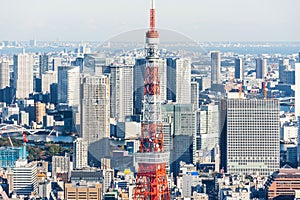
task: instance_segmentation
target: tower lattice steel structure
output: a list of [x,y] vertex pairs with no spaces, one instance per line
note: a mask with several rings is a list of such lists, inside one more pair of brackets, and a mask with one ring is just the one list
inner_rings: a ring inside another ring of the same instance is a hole
[[170,196],[166,172],[166,163],[169,155],[163,149],[163,135],[161,115],[160,85],[159,70],[158,71],[159,64],[159,52],[158,48],[159,40],[159,34],[155,27],[155,4],[154,0],[151,0],[150,19],[150,27],[146,34],[146,74],[144,82],[144,90],[143,113],[142,126],[139,151],[136,155],[136,160],[138,164],[138,171],[136,181],[136,187],[134,193],[134,200],[169,200]]

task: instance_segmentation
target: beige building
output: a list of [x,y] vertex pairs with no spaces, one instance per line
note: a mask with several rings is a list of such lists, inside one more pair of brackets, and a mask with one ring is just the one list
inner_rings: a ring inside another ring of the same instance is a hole
[[88,200],[86,199],[93,200],[102,200],[102,185],[99,183],[92,184],[88,184],[85,182],[80,182],[75,184],[73,183],[66,183],[65,186],[65,199],[72,200]]
[[46,114],[46,107],[45,103],[37,102],[35,104],[36,121],[36,123],[38,123],[39,124],[43,122],[43,118]]

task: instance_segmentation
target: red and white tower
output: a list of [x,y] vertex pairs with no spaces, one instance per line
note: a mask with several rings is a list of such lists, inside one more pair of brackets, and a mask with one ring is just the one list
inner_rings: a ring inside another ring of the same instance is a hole
[[163,150],[163,135],[161,115],[160,84],[160,80],[158,71],[159,63],[159,52],[158,48],[159,40],[159,34],[155,27],[155,4],[154,0],[151,0],[150,19],[150,27],[146,34],[146,76],[144,82],[144,90],[143,113],[142,126],[139,151],[136,155],[136,160],[138,164],[138,171],[136,181],[136,187],[134,193],[134,200],[169,200],[170,196],[166,172],[166,163],[168,159],[168,153]]

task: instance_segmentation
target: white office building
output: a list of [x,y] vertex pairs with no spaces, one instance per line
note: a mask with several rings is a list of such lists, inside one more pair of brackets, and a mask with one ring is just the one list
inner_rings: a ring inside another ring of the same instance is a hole
[[10,75],[9,62],[7,61],[0,61],[0,89],[2,89],[10,85]]
[[81,169],[88,166],[88,145],[86,141],[82,138],[77,138],[73,143],[73,168],[76,169]]
[[280,110],[279,101],[275,99],[270,99],[266,100],[260,99],[227,99],[227,137],[226,141],[227,157],[227,173],[244,174],[258,174],[263,176],[267,176],[275,171],[279,169],[280,159],[280,126],[279,122]]
[[79,67],[77,66],[61,66],[59,67],[58,68],[58,102],[67,104],[70,106],[78,106],[79,104],[79,96],[80,80]]
[[131,116],[133,113],[133,66],[123,65],[111,65],[110,68],[111,75],[110,80],[110,97],[111,101],[110,106],[110,117],[116,119],[116,121],[120,122],[124,122],[126,116]]
[[14,71],[13,86],[15,87],[16,91],[16,98],[25,98],[29,97],[29,94],[33,92],[33,74],[34,60],[33,55],[24,53],[22,54],[14,55]]
[[21,164],[17,166],[13,169],[13,187],[16,194],[21,195],[30,195],[33,191],[33,193],[37,193],[38,191],[37,169],[36,163],[34,162],[32,162],[28,164]]

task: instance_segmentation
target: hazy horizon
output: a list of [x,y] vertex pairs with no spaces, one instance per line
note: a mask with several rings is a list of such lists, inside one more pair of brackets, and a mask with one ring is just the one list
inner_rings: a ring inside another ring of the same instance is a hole
[[[73,0],[66,0],[62,1],[56,0],[47,0],[43,1],[33,0],[22,1],[5,1],[0,15],[1,21],[0,41],[9,40],[26,40],[35,39],[39,41],[54,41],[58,40],[63,41],[105,41],[112,37],[125,32],[138,29],[147,29],[149,22],[149,0],[131,0],[125,1],[115,0],[105,1],[89,0],[85,1]],[[233,41],[251,41],[256,42],[267,41],[271,42],[282,41],[300,41],[298,21],[300,18],[300,1],[296,0],[289,0],[285,1],[277,0],[248,0],[244,1],[232,0],[217,0],[213,1],[195,0],[178,1],[164,0],[157,0],[157,24],[158,28],[177,31],[196,41]]]

